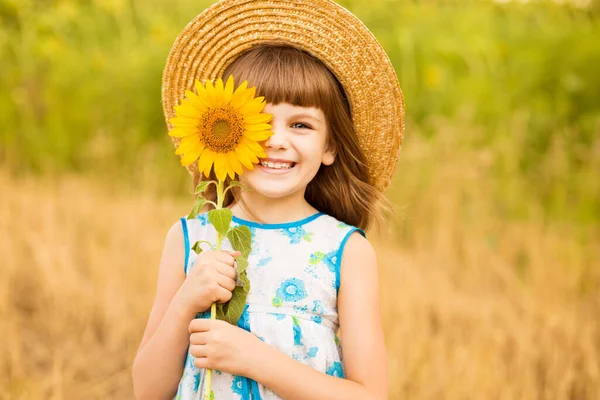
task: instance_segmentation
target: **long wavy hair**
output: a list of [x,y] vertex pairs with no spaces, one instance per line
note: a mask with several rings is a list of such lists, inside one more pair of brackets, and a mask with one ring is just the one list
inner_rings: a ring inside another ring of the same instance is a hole
[[[253,46],[225,69],[223,76],[224,81],[232,74],[238,84],[248,79],[248,87],[256,86],[256,96],[264,96],[268,103],[275,105],[282,103],[289,103],[296,106],[320,108],[327,119],[327,144],[335,146],[335,162],[329,166],[322,165],[313,179],[308,185],[305,194],[305,199],[316,209],[346,223],[366,230],[375,221],[382,222],[382,212],[392,211],[390,205],[383,195],[370,183],[367,171],[366,158],[360,147],[352,121],[351,109],[343,88],[333,73],[319,60],[306,52],[289,46],[272,43],[267,43]],[[237,202],[247,214],[257,218],[244,205],[239,192],[230,189],[224,201],[224,207]],[[213,184],[203,195],[208,199],[216,201],[216,191]],[[194,185],[198,184],[202,177],[198,174],[194,178]],[[216,179],[212,171],[210,179]]]

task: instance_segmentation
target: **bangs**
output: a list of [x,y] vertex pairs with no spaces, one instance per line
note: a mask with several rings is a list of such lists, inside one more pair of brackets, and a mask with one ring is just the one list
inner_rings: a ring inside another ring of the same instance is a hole
[[289,46],[262,44],[253,47],[227,67],[223,76],[224,81],[232,74],[237,85],[248,79],[248,87],[256,87],[256,95],[265,97],[266,102],[274,104],[287,103],[302,107],[313,107],[318,108],[326,112],[331,109],[335,98],[343,97],[348,114],[350,110],[345,94],[340,84],[333,74],[320,60],[301,50]]

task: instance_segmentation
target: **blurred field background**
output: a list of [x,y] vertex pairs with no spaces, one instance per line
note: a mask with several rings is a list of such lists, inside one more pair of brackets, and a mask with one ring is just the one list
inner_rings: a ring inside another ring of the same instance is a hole
[[[598,1],[529,2],[380,0],[340,2],[361,18],[386,48],[397,70],[407,104],[407,131],[395,179],[387,194],[397,208],[398,219],[389,223],[387,235],[371,234],[381,263],[382,305],[388,351],[391,399],[599,399],[600,395],[600,5]],[[192,206],[191,181],[179,163],[165,130],[160,101],[160,78],[169,49],[180,29],[211,2],[176,0],[88,0],[84,1],[0,0],[0,345],[0,399],[133,399],[130,370],[154,295],[157,266],[167,228]]]

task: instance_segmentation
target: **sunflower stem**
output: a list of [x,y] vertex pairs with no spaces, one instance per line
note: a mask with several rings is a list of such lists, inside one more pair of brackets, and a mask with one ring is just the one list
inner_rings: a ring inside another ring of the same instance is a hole
[[[215,206],[216,209],[222,209],[225,195],[225,193],[223,189],[224,185],[223,181],[219,179],[217,185],[217,203]],[[206,383],[204,396],[204,400],[211,400],[212,373],[212,369],[208,369],[206,373]],[[218,231],[217,236],[216,251],[220,251],[223,237]],[[216,303],[211,304],[211,312],[210,319],[215,321],[216,317]],[[214,206],[214,202],[212,202]]]

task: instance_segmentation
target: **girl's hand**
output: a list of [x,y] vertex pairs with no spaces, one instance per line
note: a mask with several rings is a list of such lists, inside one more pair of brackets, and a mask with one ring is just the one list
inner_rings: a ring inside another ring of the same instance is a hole
[[232,292],[236,286],[236,271],[234,267],[234,258],[242,254],[238,251],[233,252],[221,251],[204,251],[198,255],[193,268],[189,272],[179,290],[178,295],[182,302],[184,307],[189,311],[195,313],[206,311],[214,302],[224,303],[230,300],[232,296]]
[[214,369],[240,376],[246,376],[254,359],[253,352],[257,350],[263,342],[253,334],[222,320],[198,319],[193,319],[189,325],[190,339],[190,353],[195,357],[194,364],[199,368]]

